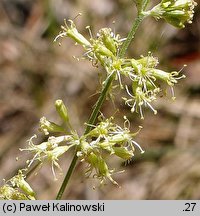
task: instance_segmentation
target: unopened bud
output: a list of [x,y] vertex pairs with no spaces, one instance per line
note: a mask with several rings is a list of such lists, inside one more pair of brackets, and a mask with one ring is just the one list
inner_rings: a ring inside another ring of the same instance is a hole
[[60,117],[64,122],[68,122],[69,120],[68,112],[67,109],[62,100],[58,99],[60,100],[56,100],[55,105],[57,111]]

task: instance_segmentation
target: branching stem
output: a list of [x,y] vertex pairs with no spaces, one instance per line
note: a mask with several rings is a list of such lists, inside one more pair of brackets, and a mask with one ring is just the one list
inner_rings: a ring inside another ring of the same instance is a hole
[[[99,97],[95,105],[91,115],[88,121],[88,123],[86,127],[84,135],[91,131],[91,126],[89,125],[94,125],[95,122],[101,108],[105,100],[109,89],[114,79],[116,74],[114,73],[107,77],[107,78],[104,84],[103,88]],[[138,13],[138,15],[134,21],[131,28],[130,32],[129,32],[126,40],[123,44],[119,54],[119,58],[123,58],[131,42],[132,41],[139,26],[145,16],[144,14],[140,13]],[[61,199],[64,192],[71,176],[75,168],[78,157],[77,156],[77,151],[76,151],[68,170],[62,184],[58,193],[56,199],[59,200]]]

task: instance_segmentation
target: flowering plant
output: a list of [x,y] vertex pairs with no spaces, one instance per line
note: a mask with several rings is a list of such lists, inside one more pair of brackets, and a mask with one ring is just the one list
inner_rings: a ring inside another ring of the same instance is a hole
[[[100,112],[101,107],[108,94],[112,95],[112,87],[118,88],[126,94],[122,99],[126,105],[130,106],[130,111],[138,113],[141,119],[144,119],[143,107],[148,107],[157,115],[157,110],[153,107],[152,103],[156,100],[157,96],[162,90],[160,83],[166,83],[171,89],[173,99],[175,99],[174,90],[174,85],[185,75],[180,75],[181,71],[166,72],[157,67],[160,61],[149,52],[147,56],[142,56],[138,59],[134,58],[128,58],[125,56],[127,48],[133,39],[137,29],[144,18],[151,16],[157,19],[162,18],[172,25],[179,28],[184,28],[186,23],[191,23],[196,3],[192,0],[163,0],[151,9],[147,11],[149,0],[134,0],[138,10],[138,15],[133,24],[127,38],[123,38],[118,34],[114,34],[111,28],[103,28],[99,30],[95,37],[92,36],[90,28],[87,27],[90,33],[90,38],[85,38],[78,30],[73,20],[65,20],[60,32],[54,41],[57,41],[62,38],[71,38],[74,42],[82,47],[84,51],[83,58],[87,59],[95,66],[99,64],[104,68],[106,78],[102,83],[102,91],[95,105],[91,115],[86,125],[85,134],[79,135],[71,124],[67,108],[62,100],[56,100],[55,105],[56,110],[62,122],[63,123],[59,124],[50,121],[43,116],[40,120],[39,130],[44,133],[47,137],[46,141],[39,144],[34,144],[33,140],[38,136],[35,135],[29,139],[27,148],[19,150],[32,153],[32,158],[28,160],[25,168],[19,170],[17,174],[5,183],[0,189],[0,199],[35,199],[35,193],[27,181],[29,174],[34,171],[35,166],[42,166],[46,163],[51,163],[54,178],[56,179],[55,168],[61,169],[59,163],[60,156],[67,153],[69,149],[74,149],[74,157],[61,187],[57,195],[57,199],[61,199],[67,184],[75,167],[77,160],[88,165],[85,171],[86,177],[92,176],[99,179],[101,185],[110,180],[113,184],[118,185],[113,176],[116,170],[110,167],[107,158],[112,155],[127,161],[131,160],[134,156],[136,148],[142,153],[145,151],[142,148],[134,139],[140,129],[133,134],[130,130],[130,123],[125,115],[123,128],[114,122],[114,117],[105,118]],[[126,83],[129,79],[129,85]]]

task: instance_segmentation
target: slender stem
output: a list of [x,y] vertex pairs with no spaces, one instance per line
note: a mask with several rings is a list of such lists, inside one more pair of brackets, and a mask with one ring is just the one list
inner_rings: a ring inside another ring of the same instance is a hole
[[128,48],[130,44],[133,39],[138,28],[143,19],[144,19],[145,15],[141,13],[140,12],[134,21],[131,28],[130,32],[128,34],[127,38],[124,42],[120,50],[119,57],[122,58],[125,56],[126,51]]
[[[109,88],[115,76],[115,74],[113,74],[107,78],[105,82],[104,88],[103,88],[101,93],[96,103],[92,113],[88,121],[87,127],[86,128],[84,134],[86,134],[91,130],[91,126],[90,125],[95,123],[95,121],[98,115],[100,109],[105,99]],[[76,153],[78,152],[76,151],[69,168],[67,173],[65,177],[58,193],[56,199],[59,200],[61,199],[65,189],[73,172],[74,169],[78,158]]]
[[77,157],[78,159],[76,152],[75,154],[69,168],[65,177],[59,191],[57,195],[56,200],[61,200],[63,194],[70,178],[72,174],[76,164],[77,160]]
[[103,88],[101,93],[97,101],[90,117],[88,121],[88,123],[84,134],[86,134],[90,132],[91,128],[91,126],[89,126],[94,124],[99,113],[101,107],[103,103],[104,102],[107,95],[107,93],[115,76],[115,73],[114,73],[108,77],[105,82],[104,88]]
[[[97,117],[102,105],[103,104],[105,100],[109,89],[115,77],[115,73],[114,73],[108,77],[105,82],[104,86],[100,95],[97,101],[90,117],[88,121],[88,124],[85,130],[85,133],[83,134],[87,134],[91,129],[91,125],[95,123]],[[129,33],[127,37],[127,39],[123,44],[119,54],[119,57],[122,58],[125,56],[126,51],[135,35],[137,28],[138,30],[139,25],[142,21],[145,16],[144,15],[140,13],[134,21],[130,32]],[[61,199],[67,185],[75,167],[78,158],[76,152],[73,158],[67,173],[65,177],[58,193],[56,199],[59,200]]]

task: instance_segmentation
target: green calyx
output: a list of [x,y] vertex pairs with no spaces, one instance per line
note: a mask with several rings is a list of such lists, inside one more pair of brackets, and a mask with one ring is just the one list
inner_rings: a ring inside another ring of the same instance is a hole
[[184,28],[186,23],[192,23],[192,21],[194,13],[194,7],[198,4],[193,0],[162,0],[161,3],[160,3],[154,7],[154,8],[147,12],[150,15],[156,18],[157,19],[163,18],[167,22],[172,25],[178,28]]

